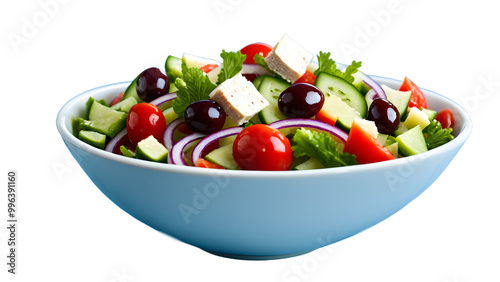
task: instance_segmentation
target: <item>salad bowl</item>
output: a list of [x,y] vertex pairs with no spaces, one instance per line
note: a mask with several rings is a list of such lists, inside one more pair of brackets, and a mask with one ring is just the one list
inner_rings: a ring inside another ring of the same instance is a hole
[[[334,168],[298,171],[262,171],[220,170],[159,163],[124,157],[91,146],[81,141],[72,134],[72,119],[83,115],[88,97],[110,101],[128,86],[129,81],[95,88],[73,98],[61,108],[56,121],[57,128],[66,146],[88,176],[102,193],[123,210],[138,220],[157,230],[186,243],[221,256],[244,259],[275,259],[306,253],[352,236],[384,220],[404,207],[428,188],[441,174],[459,151],[471,133],[472,127],[470,118],[463,108],[448,98],[423,88],[430,109],[439,110],[447,108],[454,114],[455,122],[453,133],[455,138],[447,144],[418,155],[377,163]],[[372,76],[378,83],[398,88],[402,81],[382,77]]]

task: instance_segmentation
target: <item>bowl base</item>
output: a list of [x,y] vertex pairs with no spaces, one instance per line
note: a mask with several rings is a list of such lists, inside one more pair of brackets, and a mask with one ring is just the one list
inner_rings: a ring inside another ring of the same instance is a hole
[[277,255],[249,255],[231,254],[208,250],[206,249],[201,249],[211,254],[222,257],[241,260],[272,260],[288,258],[302,255],[311,252],[309,251],[298,253],[291,254]]

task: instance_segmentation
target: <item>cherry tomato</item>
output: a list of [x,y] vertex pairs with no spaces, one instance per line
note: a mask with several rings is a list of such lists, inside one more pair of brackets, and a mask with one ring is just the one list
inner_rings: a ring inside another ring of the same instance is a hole
[[269,54],[273,47],[265,43],[254,43],[246,46],[240,50],[242,54],[248,55],[247,56],[244,62],[244,63],[248,63],[255,64],[254,58],[255,54],[259,54],[265,57]]
[[292,157],[292,152],[289,140],[278,130],[263,124],[256,124],[243,129],[237,136],[233,145],[233,155],[235,160],[242,169],[251,170],[264,170],[268,171],[281,170],[285,170],[289,169]]
[[452,112],[448,109],[444,109],[437,113],[436,120],[440,122],[443,128],[453,128],[454,122],[454,117]]
[[127,119],[127,133],[130,140],[133,145],[136,146],[138,142],[152,135],[161,143],[163,143],[163,135],[166,128],[166,122],[162,111],[155,105],[148,103],[139,103],[131,107]]
[[400,91],[412,91],[408,107],[410,108],[412,107],[416,107],[419,109],[423,108],[427,109],[428,108],[426,100],[424,95],[415,83],[412,82],[409,78],[405,77],[404,81],[399,90]]
[[295,83],[308,83],[314,85],[315,83],[316,75],[315,75],[311,72],[307,70],[306,70],[305,74],[300,77]]

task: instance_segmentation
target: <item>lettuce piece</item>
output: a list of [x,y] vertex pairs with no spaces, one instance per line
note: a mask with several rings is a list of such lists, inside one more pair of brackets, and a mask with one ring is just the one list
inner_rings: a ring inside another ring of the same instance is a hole
[[327,133],[323,132],[320,133],[309,129],[300,128],[296,132],[294,136],[291,140],[293,153],[295,157],[300,157],[306,155],[316,159],[326,167],[335,167],[353,165],[358,164],[354,155],[347,153],[339,153],[337,144]]

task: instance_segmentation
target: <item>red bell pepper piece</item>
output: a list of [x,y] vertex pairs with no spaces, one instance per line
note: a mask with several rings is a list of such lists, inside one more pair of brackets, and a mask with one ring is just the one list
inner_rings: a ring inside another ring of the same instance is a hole
[[314,85],[316,77],[313,73],[307,70],[306,70],[305,74],[300,77],[294,84],[299,83],[308,83]]
[[399,90],[400,91],[411,91],[410,102],[409,100],[408,108],[415,107],[419,109],[423,108],[427,109],[428,107],[426,100],[424,95],[417,85],[411,81],[408,77],[405,77],[404,81]]
[[200,158],[197,163],[196,166],[199,167],[207,168],[218,169],[224,169],[226,168],[222,166],[211,162],[206,160],[202,158]]
[[347,141],[345,145],[344,152],[350,153],[355,155],[357,160],[359,164],[363,164],[379,162],[394,159],[396,158],[388,149],[378,142],[378,140],[371,135],[355,121],[354,121],[350,130]]

